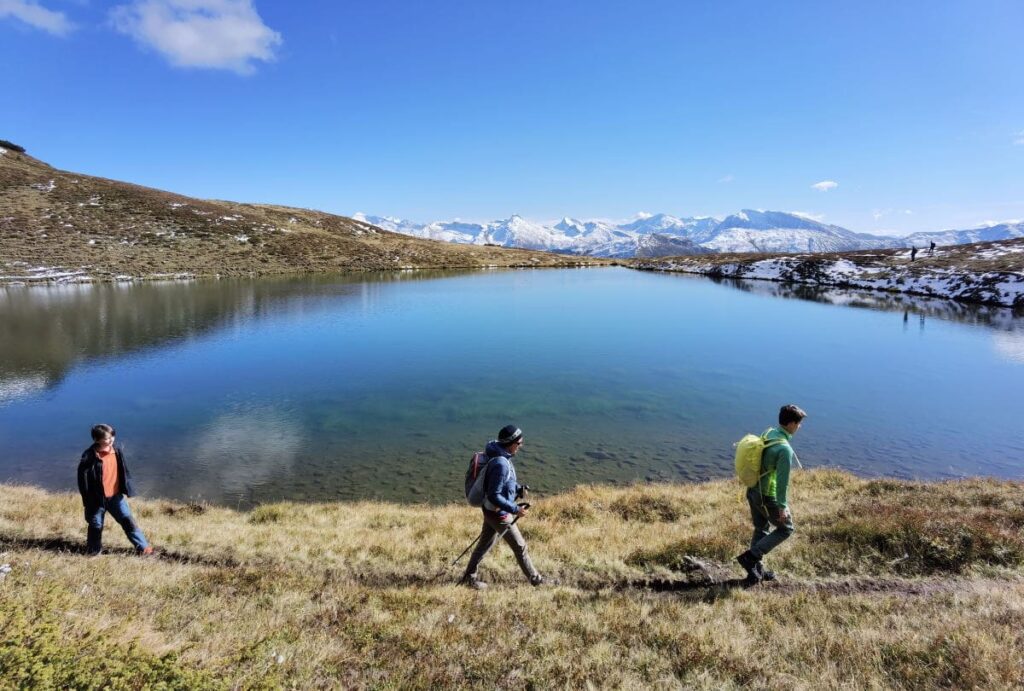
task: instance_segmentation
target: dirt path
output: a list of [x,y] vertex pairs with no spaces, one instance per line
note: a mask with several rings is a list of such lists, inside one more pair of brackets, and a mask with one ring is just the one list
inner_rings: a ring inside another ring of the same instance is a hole
[[[690,593],[702,599],[716,599],[737,588],[773,594],[817,593],[840,596],[855,595],[885,595],[926,596],[988,587],[999,588],[1024,586],[1024,577],[999,578],[950,576],[913,578],[854,576],[832,579],[790,579],[781,574],[781,580],[750,586],[729,565],[687,557],[676,578],[643,578],[612,580],[590,577],[575,579],[572,574],[563,574],[561,587],[590,592],[611,591],[615,592]],[[325,570],[325,581],[348,581],[361,587],[387,589],[407,587],[428,588],[452,585],[457,582],[458,568],[428,574],[390,573],[361,574],[343,568]],[[265,571],[270,567],[282,572],[289,570],[287,562],[279,561],[269,564],[243,563],[224,557],[213,559],[201,554],[188,554],[161,549],[157,559],[212,569],[249,570]],[[0,535],[0,550],[40,550],[85,558],[81,542],[60,537],[35,538]],[[135,558],[130,549],[110,551],[105,558]],[[516,588],[526,583],[517,581],[513,583],[494,583],[496,588]]]

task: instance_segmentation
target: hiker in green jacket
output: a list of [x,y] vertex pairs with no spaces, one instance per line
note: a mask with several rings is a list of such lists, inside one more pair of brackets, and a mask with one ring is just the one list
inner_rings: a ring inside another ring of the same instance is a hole
[[737,560],[747,573],[747,584],[775,580],[775,573],[765,568],[762,562],[763,557],[793,534],[794,526],[788,503],[788,494],[790,470],[795,456],[790,441],[801,425],[807,414],[796,405],[786,405],[779,410],[779,427],[772,428],[765,437],[766,442],[784,442],[769,445],[762,454],[760,482],[746,491],[754,529],[750,549],[738,556]]

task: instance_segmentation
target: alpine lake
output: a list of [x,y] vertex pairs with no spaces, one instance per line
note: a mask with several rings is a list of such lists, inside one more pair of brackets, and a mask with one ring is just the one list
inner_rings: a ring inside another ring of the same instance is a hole
[[0,287],[0,480],[74,492],[76,465],[94,423],[114,424],[140,494],[245,507],[280,500],[314,501],[376,499],[433,504],[460,500],[467,461],[506,423],[522,427],[526,444],[515,460],[518,476],[538,497],[585,483],[678,482],[730,476],[735,440],[774,424],[780,404],[797,403],[810,414],[793,443],[804,467],[835,466],[863,475],[939,479],[978,475],[1024,479],[1024,314],[896,294],[858,292],[755,281],[722,281],[614,267],[562,270],[429,271],[267,279]]

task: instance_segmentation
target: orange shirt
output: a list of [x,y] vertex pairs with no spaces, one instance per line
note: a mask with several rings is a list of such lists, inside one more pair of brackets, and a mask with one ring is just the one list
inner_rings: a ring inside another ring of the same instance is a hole
[[113,449],[107,454],[97,451],[97,455],[103,463],[102,479],[104,491],[104,496],[108,498],[112,497],[119,493],[119,482],[116,453]]

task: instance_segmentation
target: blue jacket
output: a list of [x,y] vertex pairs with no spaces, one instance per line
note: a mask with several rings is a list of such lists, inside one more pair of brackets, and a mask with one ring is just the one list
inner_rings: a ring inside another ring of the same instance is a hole
[[494,439],[487,444],[485,451],[487,457],[491,459],[488,464],[484,481],[485,493],[485,510],[492,509],[496,511],[517,514],[520,509],[516,503],[516,499],[520,486],[517,482],[515,469],[511,461],[512,455]]

